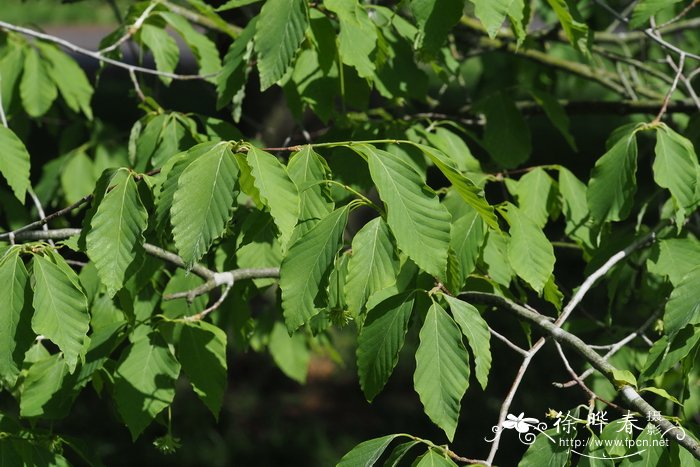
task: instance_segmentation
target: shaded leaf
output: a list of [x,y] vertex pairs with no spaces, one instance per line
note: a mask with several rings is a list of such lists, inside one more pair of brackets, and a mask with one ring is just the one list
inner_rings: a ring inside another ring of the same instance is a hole
[[356,446],[341,459],[336,467],[369,467],[374,465],[391,442],[400,435],[394,434],[362,442]]
[[16,198],[23,203],[25,199],[27,189],[30,187],[30,157],[24,144],[11,129],[0,125],[0,146],[3,152],[0,158],[0,172],[11,188]]
[[374,74],[375,66],[371,57],[376,48],[378,35],[376,27],[368,15],[367,11],[355,0],[326,0],[323,5],[329,10],[337,14],[340,25],[340,32],[338,38],[338,45],[340,58],[343,63],[356,69],[359,77],[371,79]]
[[700,170],[695,152],[691,142],[662,123],[657,128],[656,134],[657,138],[653,168],[655,182],[660,186],[668,189],[680,208],[688,208],[696,204],[698,200],[697,191],[697,183]]
[[28,47],[25,51],[25,56],[24,69],[20,85],[20,94],[24,108],[29,115],[36,118],[42,116],[48,111],[58,95],[58,91],[55,82],[51,79],[47,63],[41,59],[37,50],[32,47]]
[[296,332],[290,336],[284,324],[280,322],[276,322],[270,334],[269,349],[274,361],[281,370],[288,376],[301,384],[305,384],[311,357],[303,332]]
[[539,227],[519,209],[509,204],[507,219],[510,225],[510,240],[508,244],[508,257],[515,273],[527,282],[536,292],[541,293],[553,271],[555,258],[552,245]]

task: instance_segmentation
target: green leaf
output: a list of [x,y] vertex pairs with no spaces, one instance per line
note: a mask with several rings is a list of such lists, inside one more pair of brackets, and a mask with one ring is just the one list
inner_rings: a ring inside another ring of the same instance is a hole
[[479,162],[472,154],[470,149],[460,136],[443,127],[436,127],[433,133],[426,133],[426,138],[430,144],[445,154],[454,164],[459,172],[481,172],[482,170]]
[[553,271],[555,259],[552,245],[539,227],[519,209],[509,204],[507,214],[507,219],[510,225],[510,241],[508,245],[508,255],[509,261],[515,273],[527,282],[536,292],[541,293]]
[[436,277],[443,278],[446,273],[447,259],[450,237],[450,215],[433,191],[425,185],[425,180],[398,156],[367,145],[352,146],[367,157],[372,179],[376,185],[380,197],[387,207],[387,222],[396,240],[398,247],[405,253],[423,270]]
[[509,260],[509,246],[510,240],[507,234],[490,231],[487,235],[486,242],[482,251],[482,259],[486,266],[488,275],[493,280],[498,283],[507,287],[509,286],[514,273]]
[[475,16],[482,22],[486,29],[489,36],[493,39],[498,33],[507,17],[517,23],[522,23],[523,17],[524,4],[523,0],[470,0],[475,6]]
[[570,120],[564,109],[555,96],[544,91],[532,89],[531,93],[535,101],[541,106],[551,123],[562,135],[571,148],[575,151],[577,151],[576,143],[570,131]]
[[694,326],[688,326],[683,329],[674,337],[664,336],[660,339],[649,349],[640,380],[649,379],[662,375],[668,371],[689,355],[700,339],[700,334]]
[[419,34],[415,42],[415,48],[425,50],[431,53],[435,52],[446,42],[447,36],[453,26],[457,24],[462,15],[464,4],[463,0],[411,0],[409,4],[411,12],[416,20],[419,30]]
[[25,417],[34,417],[55,418],[56,405],[65,405],[66,399],[60,397],[64,379],[69,371],[64,358],[59,354],[55,354],[31,364],[22,383],[22,389],[20,401],[20,416]]
[[437,452],[436,450],[431,448],[426,453],[419,457],[415,466],[418,467],[458,467],[455,463],[449,459],[445,457],[445,455]]
[[223,60],[223,66],[221,71],[217,77],[217,110],[233,102],[233,121],[238,122],[241,115],[241,106],[245,92],[245,86],[250,69],[248,65],[252,54],[253,43],[253,37],[256,30],[257,21],[259,17],[257,16],[247,24],[245,28],[231,45]]
[[666,304],[663,320],[664,324],[664,333],[672,337],[688,324],[700,324],[700,286],[700,267],[696,267],[686,274],[675,287],[670,296]]
[[375,67],[372,57],[377,45],[378,35],[376,26],[369,17],[367,11],[355,0],[325,0],[324,5],[328,10],[336,14],[340,23],[340,32],[338,38],[338,52],[343,63],[356,69],[358,75],[362,78],[373,79]]
[[[153,57],[158,71],[170,73],[174,72],[179,60],[179,48],[175,40],[165,29],[149,24],[143,24],[139,31],[141,42],[153,52]],[[169,84],[172,79],[164,76],[158,76],[164,83]]]
[[[479,109],[485,114],[487,122],[484,134],[483,144],[493,159],[500,165],[507,169],[514,168],[529,159],[532,150],[531,135],[527,123],[515,105],[514,101],[503,93],[499,92],[490,96],[478,104]],[[492,3],[498,4],[500,0]],[[493,2],[488,0],[488,4]]]
[[665,9],[668,8],[681,1],[682,0],[640,0],[634,7],[630,21],[629,27],[633,28],[637,28],[641,26],[649,20],[653,16]]
[[321,288],[322,281],[328,272],[341,245],[343,232],[347,223],[349,207],[345,206],[334,211],[324,218],[302,237],[297,240],[289,249],[286,256],[282,262],[280,270],[280,287],[282,291],[282,305],[285,321],[289,332],[294,331],[318,313],[319,309],[314,306],[315,298]]
[[25,56],[24,69],[20,85],[20,94],[24,108],[30,116],[37,118],[43,115],[48,111],[55,100],[58,94],[57,88],[55,82],[51,79],[47,63],[41,59],[37,50],[32,47],[28,47],[25,51]]
[[84,151],[79,150],[71,152],[67,156],[68,160],[63,167],[60,175],[61,187],[64,193],[65,201],[68,205],[75,203],[88,193],[94,190],[96,181],[95,168],[93,162]]
[[381,218],[375,218],[363,226],[354,237],[352,243],[352,254],[348,263],[348,274],[345,286],[345,294],[349,311],[357,317],[363,311],[366,300],[370,295],[389,286],[395,282],[399,267],[399,262],[388,226]]
[[570,451],[562,439],[560,443],[560,438],[569,437],[563,431],[559,434],[557,429],[550,429],[538,435],[533,443],[528,448],[517,467],[559,467],[567,465],[570,455]]
[[462,334],[456,323],[438,303],[432,303],[419,334],[420,343],[416,352],[416,369],[414,375],[414,386],[429,418],[444,431],[449,440],[452,441],[457,424],[460,410],[460,402],[469,384],[469,371],[468,354],[462,342]]
[[527,217],[539,227],[543,228],[547,222],[549,215],[549,208],[553,201],[553,199],[556,195],[552,178],[541,168],[536,168],[530,171],[519,179],[517,185],[516,194],[518,201],[518,206],[523,215]]
[[573,47],[587,57],[590,57],[590,45],[592,38],[592,34],[584,20],[576,8],[576,4],[570,0],[548,0],[548,2],[556,14],[569,41]]
[[654,180],[660,186],[668,189],[680,208],[688,208],[696,204],[698,200],[696,193],[697,183],[700,169],[692,143],[687,139],[677,133],[664,124],[660,124],[656,130],[657,139],[655,151],[656,155],[653,166]]
[[175,383],[180,371],[180,365],[161,338],[154,332],[143,336],[125,349],[114,373],[114,396],[119,414],[125,422],[131,433],[134,441],[141,433],[162,410],[171,404],[175,395]]
[[0,146],[2,149],[2,157],[0,157],[0,172],[12,189],[15,196],[22,204],[24,202],[27,190],[30,186],[30,157],[24,144],[12,130],[0,125]]
[[255,38],[255,46],[258,58],[258,68],[260,75],[260,84],[262,92],[280,80],[293,60],[309,26],[308,13],[306,3],[302,0],[267,0],[262,7],[256,29]]
[[394,434],[362,442],[356,446],[340,460],[336,467],[368,467],[373,466],[393,440],[401,435],[397,434]]
[[571,238],[579,242],[586,247],[592,249],[596,242],[590,227],[590,218],[588,205],[586,199],[586,186],[572,173],[567,169],[560,167],[559,172],[559,189],[561,196],[562,208],[566,221],[565,234]]
[[372,401],[377,394],[383,389],[398,361],[400,351],[403,346],[416,295],[412,293],[405,293],[387,298],[369,310],[358,339],[357,354],[357,369],[361,387],[368,401]]
[[299,189],[299,220],[292,238],[305,234],[321,219],[333,210],[333,204],[327,195],[328,188],[317,182],[326,181],[329,170],[325,161],[313,150],[311,146],[307,145],[290,158],[287,168],[288,175]]
[[418,441],[409,441],[396,446],[393,450],[389,456],[384,464],[384,467],[397,467],[400,462],[410,449],[421,443]]
[[38,41],[34,44],[36,44],[41,52],[48,62],[48,73],[52,80],[53,80],[69,108],[77,113],[82,111],[90,121],[93,116],[90,104],[94,90],[82,68],[70,57],[54,45]]
[[228,376],[227,371],[226,348],[227,340],[226,333],[218,327],[204,321],[188,322],[181,328],[180,336],[177,346],[177,356],[184,372],[196,393],[217,419],[222,405]]
[[640,393],[649,392],[653,393],[666,399],[678,405],[682,406],[683,404],[680,403],[677,398],[668,393],[665,389],[653,387],[645,387],[640,390]]
[[467,212],[453,221],[450,244],[451,249],[454,253],[457,264],[456,277],[454,277],[454,284],[457,288],[454,292],[461,289],[468,275],[474,271],[486,237],[486,228],[484,223],[478,212],[472,208],[467,204],[463,204],[460,209]]
[[646,448],[635,452],[620,463],[618,467],[659,467],[663,465],[662,458],[667,451],[664,446],[665,442],[661,435],[655,433],[654,425],[649,423],[636,438],[636,443]]
[[492,206],[488,203],[484,197],[483,191],[475,185],[472,181],[461,174],[450,159],[442,152],[424,145],[414,143],[414,145],[422,150],[431,160],[452,184],[455,190],[463,200],[475,209],[484,220],[488,226],[497,231],[501,231]]
[[28,273],[19,254],[19,249],[15,248],[5,255],[0,262],[0,282],[3,286],[3,291],[0,295],[0,382],[9,387],[14,386],[22,364],[25,353],[31,345],[34,337],[30,327],[31,309],[31,293]]
[[273,359],[279,368],[289,377],[303,385],[306,381],[311,356],[303,332],[296,332],[290,336],[284,324],[280,322],[276,322],[270,334],[269,349]]
[[636,190],[637,150],[636,133],[633,131],[617,141],[608,152],[598,159],[592,171],[587,193],[587,201],[592,217],[601,222],[623,220],[628,216],[631,210]]
[[[172,12],[159,12],[159,15],[163,18],[177,31],[192,50],[199,64],[200,74],[205,75],[210,75],[217,74],[221,68],[221,64],[218,51],[215,44],[208,38],[192,27],[183,16]],[[215,83],[215,77],[211,76],[208,80]]]
[[488,325],[479,312],[475,307],[468,303],[453,297],[442,294],[447,302],[454,318],[461,329],[468,342],[474,358],[476,376],[482,388],[486,388],[491,365],[490,336]]
[[299,217],[299,195],[296,185],[290,180],[285,167],[275,156],[254,147],[250,146],[245,160],[250,168],[255,187],[258,191],[262,203],[269,207],[272,216],[280,232],[280,243],[285,251]]
[[139,195],[137,184],[132,173],[123,168],[116,173],[112,181],[122,178],[104,197],[98,206],[97,210],[90,223],[90,230],[86,238],[87,254],[96,267],[101,281],[107,288],[109,296],[113,297],[139,265],[143,253],[144,233],[147,226],[148,214]]
[[635,377],[630,371],[621,369],[612,369],[612,375],[615,382],[620,387],[627,385],[637,387],[637,382]]
[[650,273],[667,276],[673,286],[678,286],[684,276],[700,264],[700,242],[691,237],[680,239],[664,239],[652,246],[651,254],[647,260],[647,268]]
[[74,371],[78,362],[78,358],[81,354],[89,327],[89,320],[87,300],[83,292],[79,287],[79,278],[58,254],[52,256],[57,264],[42,256],[35,255],[32,261],[32,272],[34,280],[34,291],[33,306],[35,311],[32,320],[32,328],[36,334],[42,335],[58,346],[63,353],[70,372]]
[[235,188],[239,170],[226,141],[217,144],[186,167],[178,179],[177,189],[174,193],[170,212],[174,239],[177,250],[188,268],[192,266],[207,251],[211,245],[224,231],[237,195]]
[[3,106],[6,113],[12,110],[16,101],[16,91],[23,68],[24,64],[24,48],[18,45],[9,47],[9,52],[4,54],[0,60],[0,68],[2,72],[0,83],[0,96],[2,100]]
[[244,6],[261,1],[259,0],[229,0],[222,5],[216,8],[216,11],[220,12],[221,11],[226,11]]

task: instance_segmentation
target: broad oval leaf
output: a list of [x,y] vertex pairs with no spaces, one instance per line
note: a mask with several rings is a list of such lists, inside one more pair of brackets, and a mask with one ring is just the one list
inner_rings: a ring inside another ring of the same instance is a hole
[[345,206],[337,209],[323,219],[308,232],[291,246],[280,267],[280,287],[282,291],[282,305],[285,321],[289,331],[294,331],[318,313],[319,309],[315,308],[314,303],[316,296],[321,288],[322,282],[332,264],[337,252],[341,248],[342,235],[347,223],[349,207]]
[[24,358],[24,354],[32,344],[34,337],[30,327],[31,309],[31,293],[29,285],[29,275],[19,254],[19,249],[13,249],[0,260],[0,283],[4,289],[0,295],[0,381],[10,387],[14,386]]
[[255,43],[258,59],[258,68],[260,75],[260,84],[262,92],[282,78],[291,63],[303,39],[309,23],[306,3],[302,0],[266,0],[260,12],[255,35]]
[[319,183],[327,179],[329,170],[325,161],[313,150],[312,146],[307,145],[291,157],[287,167],[287,171],[290,178],[296,185],[299,191],[299,219],[292,238],[306,233],[321,219],[333,210],[333,204],[327,193],[328,189]]
[[171,215],[175,245],[185,264],[190,267],[208,250],[214,240],[222,234],[229,219],[236,195],[235,187],[239,171],[227,142],[221,142],[212,147],[207,153],[202,155],[184,169],[178,180],[177,188],[173,195]]
[[254,183],[262,203],[269,207],[271,214],[280,232],[280,242],[284,250],[285,249],[299,217],[299,195],[296,185],[290,180],[285,167],[276,157],[266,152],[251,146],[245,158],[246,162],[250,168]]
[[51,261],[43,256],[35,255],[32,261],[32,272],[34,279],[34,291],[33,306],[35,311],[32,320],[32,328],[37,334],[42,335],[58,346],[65,356],[66,363],[71,373],[75,370],[79,356],[82,352],[89,326],[89,320],[87,300],[83,292],[79,287],[79,278],[58,254],[51,256],[57,263]]
[[[147,226],[148,214],[142,202],[138,192],[138,187],[132,173],[123,170],[116,173],[113,179],[122,178],[103,198],[90,222],[90,230],[86,237],[87,253],[90,259],[94,262],[101,280],[106,287],[110,296],[114,296],[118,290],[122,288],[129,275],[135,273],[134,266],[138,266],[143,252],[144,239],[143,234]],[[121,171],[125,176],[120,176]]]
[[602,157],[597,160],[592,172],[586,196],[592,217],[601,222],[623,220],[628,216],[632,207],[634,195],[636,191],[637,149],[636,134],[634,131],[619,139]]
[[352,252],[348,264],[348,273],[345,285],[345,295],[349,311],[358,317],[363,310],[366,300],[370,295],[389,286],[396,281],[399,268],[399,260],[388,227],[382,218],[375,218],[363,226],[354,237],[352,243]]
[[469,370],[468,355],[462,341],[462,334],[456,323],[438,303],[432,303],[419,334],[420,342],[415,355],[416,365],[414,376],[414,386],[429,418],[444,431],[449,440],[452,441],[456,428],[460,410],[460,402],[469,384]]
[[697,183],[700,169],[695,151],[691,142],[662,123],[657,129],[656,134],[657,138],[653,168],[655,182],[660,186],[669,190],[681,209],[691,207],[697,203]]
[[[139,36],[144,45],[150,49],[153,55],[157,70],[163,72],[172,73],[175,69],[179,60],[179,48],[175,40],[164,28],[160,28],[150,24],[144,24],[140,29]],[[164,83],[169,84],[172,79],[164,76],[158,76]]]
[[25,57],[24,68],[20,85],[20,94],[24,108],[29,115],[36,118],[45,114],[49,109],[57,97],[58,93],[56,85],[49,75],[48,65],[41,58],[38,51],[32,47],[28,47],[25,51]]
[[555,259],[552,245],[539,227],[515,206],[509,204],[508,211],[508,221],[510,225],[510,240],[508,244],[508,257],[511,265],[516,274],[526,281],[536,292],[541,293],[553,271]]
[[386,436],[365,441],[357,445],[340,460],[336,467],[368,467],[373,466],[393,440],[402,435],[396,434]]
[[430,448],[427,452],[418,458],[416,464],[415,462],[415,467],[457,467],[457,465],[443,454],[439,453],[434,449]]
[[24,202],[27,190],[30,186],[30,157],[24,144],[14,132],[8,128],[0,125],[0,146],[3,152],[0,158],[0,172],[12,189],[15,196],[20,202]]
[[175,393],[175,382],[180,372],[180,365],[160,336],[154,333],[145,333],[125,350],[114,373],[114,397],[118,411],[131,433],[134,441],[141,433],[162,410],[172,403]]
[[371,175],[381,198],[387,207],[387,221],[400,249],[405,253],[422,269],[435,277],[444,278],[446,273],[447,259],[450,237],[450,214],[416,171],[394,154],[380,150],[368,145],[358,145],[356,149],[367,157]]
[[688,324],[700,324],[700,286],[700,267],[696,267],[689,272],[681,279],[672,292],[666,305],[663,319],[664,323],[664,332],[672,338],[676,334]]
[[653,245],[651,249],[651,253],[647,261],[647,268],[650,273],[668,276],[669,280],[674,286],[678,286],[683,277],[700,264],[700,242],[692,237],[677,239],[679,238],[664,239]]
[[303,330],[296,332],[290,336],[285,325],[280,322],[276,322],[270,334],[268,347],[271,355],[274,361],[284,374],[303,385],[306,381],[311,355]]
[[338,38],[338,52],[343,63],[356,69],[359,76],[363,78],[372,79],[375,71],[375,67],[372,57],[377,45],[378,34],[376,26],[369,17],[368,12],[355,0],[324,0],[324,6],[336,14],[340,23],[340,32]]
[[490,333],[488,325],[479,312],[473,305],[453,297],[447,295],[443,295],[449,305],[452,315],[466,337],[473,355],[474,356],[476,377],[480,384],[483,390],[486,388],[492,361],[490,347]]
[[357,354],[357,367],[360,384],[367,400],[371,402],[374,398],[384,387],[398,361],[399,353],[403,346],[416,295],[411,292],[393,296],[381,302],[369,310],[358,339]]
[[536,168],[523,176],[519,179],[517,184],[516,193],[518,200],[518,205],[523,214],[532,220],[538,227],[543,228],[547,222],[549,215],[549,209],[556,195],[551,177],[541,168]]

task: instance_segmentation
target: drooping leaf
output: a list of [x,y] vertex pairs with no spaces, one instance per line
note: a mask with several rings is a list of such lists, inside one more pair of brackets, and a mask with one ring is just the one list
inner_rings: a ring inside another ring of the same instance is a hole
[[221,408],[227,383],[226,334],[221,328],[204,321],[187,322],[182,328],[177,347],[177,357],[185,374],[192,385],[196,393],[217,419]]
[[306,2],[299,0],[266,0],[260,12],[255,35],[255,40],[261,89],[263,91],[277,82],[285,73],[294,58],[308,28],[308,14]]
[[[171,12],[159,12],[158,14],[181,35],[184,40],[192,50],[198,62],[201,75],[215,75],[221,70],[221,64],[218,51],[215,44],[209,38],[192,27],[192,25],[181,15]],[[206,79],[215,83],[215,76],[211,76]]]
[[59,347],[63,353],[68,368],[71,373],[75,370],[79,357],[82,352],[89,326],[89,320],[87,300],[79,286],[79,278],[57,253],[53,258],[57,264],[43,256],[35,255],[32,261],[32,272],[34,279],[34,289],[33,306],[35,311],[32,320],[32,328],[36,334],[44,336]]
[[282,291],[282,305],[285,321],[289,331],[294,331],[318,313],[319,309],[314,306],[316,296],[321,288],[323,279],[333,262],[335,256],[341,245],[342,235],[347,222],[349,209],[347,205],[337,209],[324,218],[302,237],[297,240],[289,249],[280,269],[280,287]]
[[458,22],[462,15],[464,4],[463,0],[412,0],[409,4],[411,12],[415,18],[420,31],[415,44],[416,48],[425,50],[432,53],[437,51],[446,41],[447,35],[454,25]]
[[690,271],[678,282],[670,296],[665,308],[664,318],[663,316],[665,334],[672,337],[688,324],[700,324],[700,286],[700,268],[696,267]]
[[58,95],[58,91],[55,83],[50,76],[47,63],[41,59],[37,50],[32,47],[28,47],[25,52],[24,70],[20,84],[20,93],[24,108],[30,116],[37,118],[43,115],[48,111]]
[[61,354],[55,354],[31,364],[23,382],[20,403],[20,413],[22,417],[31,417],[54,418],[58,415],[65,416],[67,403],[73,398],[68,394],[61,398],[64,379],[68,373],[66,362]]
[[340,25],[340,32],[338,38],[338,47],[341,61],[345,64],[354,67],[361,78],[371,79],[374,75],[375,67],[372,57],[376,47],[378,34],[376,27],[370,18],[366,10],[355,0],[326,0],[323,5],[329,10],[337,14]]
[[128,278],[130,274],[134,273],[143,253],[144,233],[147,225],[148,215],[139,194],[137,184],[132,173],[123,170],[117,172],[112,180],[121,179],[104,197],[100,203],[90,223],[90,230],[86,237],[87,253],[90,259],[94,262],[101,280],[106,287],[109,295],[114,296]]
[[175,244],[180,255],[189,267],[200,258],[209,248],[214,240],[222,234],[229,219],[236,195],[235,191],[238,169],[227,142],[220,142],[213,146],[207,153],[202,155],[186,167],[178,179],[177,189],[174,193],[170,213]]
[[690,141],[677,133],[664,124],[657,126],[656,134],[657,138],[655,152],[656,156],[653,165],[654,179],[658,185],[669,190],[681,209],[691,207],[699,201],[696,192],[698,177],[700,173],[697,156]]
[[452,460],[448,458],[443,454],[438,453],[435,449],[430,448],[427,452],[418,458],[415,464],[416,467],[458,467]]
[[280,232],[280,242],[285,250],[299,217],[299,195],[296,185],[290,180],[285,167],[277,158],[266,152],[251,146],[245,159],[250,168],[254,184],[259,194],[260,200],[263,204],[269,207],[272,216]]
[[479,312],[475,307],[468,303],[448,295],[443,295],[447,302],[454,318],[468,341],[475,363],[475,371],[477,379],[484,390],[486,387],[491,366],[490,333],[488,325]]
[[357,366],[360,385],[368,401],[372,401],[377,394],[383,389],[398,361],[399,353],[403,346],[416,295],[411,292],[393,296],[381,302],[369,310],[358,339],[357,354]]
[[63,191],[66,203],[70,205],[75,203],[88,193],[93,192],[97,178],[93,161],[87,155],[83,150],[73,151],[66,156],[68,158],[63,167],[60,177],[61,187]]
[[598,159],[592,171],[587,193],[587,201],[592,217],[600,222],[623,220],[628,216],[631,210],[636,189],[637,147],[635,132],[631,132],[618,140],[607,153]]
[[467,213],[454,220],[451,232],[450,248],[454,253],[456,264],[456,268],[452,283],[459,289],[451,290],[456,293],[463,286],[465,281],[469,274],[473,272],[482,249],[486,235],[486,228],[484,223],[478,212],[465,203],[461,210]]
[[553,271],[555,258],[552,245],[539,227],[519,209],[511,205],[508,208],[508,221],[510,225],[510,240],[508,244],[508,257],[515,273],[527,282],[536,292],[541,293]]
[[175,395],[175,382],[180,372],[180,365],[160,336],[154,333],[145,334],[126,348],[120,359],[114,374],[114,398],[116,402],[118,412],[126,424],[134,441],[142,432],[161,411],[171,404]]
[[18,249],[14,249],[5,255],[0,262],[0,284],[3,284],[3,291],[0,295],[0,381],[9,387],[13,386],[18,376],[25,353],[31,345],[34,337],[30,329],[31,307],[31,302],[28,273],[20,256]]
[[387,205],[387,222],[397,242],[399,249],[406,253],[416,264],[431,275],[442,278],[446,275],[447,258],[450,236],[450,214],[439,202],[438,198],[426,185],[421,176],[396,155],[365,145],[358,145],[357,148],[368,160],[370,172],[382,200]]
[[516,193],[518,200],[518,205],[521,212],[539,227],[543,228],[547,222],[549,215],[549,208],[555,195],[554,190],[553,181],[543,168],[536,168],[521,177],[518,181]]
[[570,0],[548,0],[548,2],[556,14],[569,41],[574,48],[586,56],[590,56],[590,44],[592,35],[587,25],[576,8],[576,4]]
[[269,349],[274,361],[281,370],[288,376],[301,384],[305,384],[311,356],[304,334],[300,331],[295,333],[290,336],[287,331],[286,326],[280,322],[276,322],[270,334]]
[[336,467],[371,467],[379,459],[390,443],[400,435],[394,434],[362,442],[357,445],[340,460]]
[[647,357],[640,375],[640,380],[647,380],[664,374],[677,365],[691,353],[700,340],[700,334],[697,326],[687,326],[680,331],[674,336],[665,335],[655,342],[652,347],[648,350]]
[[570,120],[564,109],[557,99],[553,95],[540,90],[532,90],[531,92],[535,100],[543,109],[548,118],[552,124],[562,135],[571,148],[575,151],[577,151],[576,143],[570,131]]
[[416,361],[416,369],[414,375],[414,386],[429,418],[444,431],[449,440],[452,441],[456,428],[460,410],[460,402],[469,384],[469,371],[468,354],[462,342],[462,334],[454,321],[438,303],[432,303],[419,334],[420,343],[415,355]]
[[470,149],[460,136],[444,127],[438,127],[431,133],[426,133],[426,138],[430,144],[445,154],[455,165],[458,170],[462,172],[481,172],[481,167],[479,161],[473,156]]
[[92,109],[90,104],[94,90],[82,68],[71,58],[53,45],[39,41],[35,43],[48,62],[48,74],[56,85],[66,103],[70,109],[76,112],[83,112],[88,119],[92,120]]
[[661,275],[668,276],[670,281],[674,286],[678,286],[685,275],[700,264],[700,242],[689,237],[681,239],[664,239],[652,246],[651,254],[647,262],[647,268],[649,272]]
[[389,456],[384,464],[384,467],[397,467],[401,461],[410,449],[421,443],[418,441],[409,441],[396,446],[393,450]]
[[595,241],[594,235],[591,229],[591,223],[590,214],[586,198],[586,185],[581,182],[576,176],[567,169],[560,167],[559,172],[559,190],[561,195],[562,209],[566,221],[565,234],[576,240],[588,248],[593,248]]
[[[483,143],[491,156],[498,164],[508,169],[516,167],[528,159],[532,150],[531,135],[527,123],[511,98],[499,91],[479,103],[479,108],[485,115],[487,121],[484,136]],[[483,3],[493,3],[489,0]]]
[[27,189],[30,187],[30,157],[24,144],[12,130],[0,125],[0,147],[2,147],[2,157],[0,157],[0,172],[11,188],[16,198],[23,203],[25,199]]
[[496,282],[507,287],[509,286],[514,273],[514,271],[509,259],[509,247],[510,239],[505,233],[501,234],[490,231],[487,235],[481,258],[487,269],[488,276]]
[[303,235],[307,232],[321,219],[333,210],[333,203],[328,199],[326,187],[318,183],[327,179],[329,170],[324,160],[308,145],[292,156],[289,161],[287,171],[290,178],[296,185],[299,191],[299,220],[295,229],[294,236]]
[[[151,24],[143,24],[139,31],[140,38],[144,45],[150,49],[153,55],[157,70],[163,72],[172,73],[175,69],[179,60],[179,48],[174,38],[163,28],[158,27]],[[172,79],[164,76],[158,76],[164,83],[169,84]]]
[[6,112],[10,111],[14,106],[16,102],[17,93],[16,91],[20,81],[20,77],[24,66],[24,48],[16,45],[9,47],[8,52],[4,54],[0,60],[0,69],[2,69],[2,79],[0,82],[0,95],[4,108]]
[[233,103],[233,121],[238,122],[241,115],[241,106],[245,92],[245,86],[250,69],[248,63],[252,54],[253,39],[256,28],[258,15],[249,22],[241,33],[231,45],[223,60],[223,64],[221,72],[217,77],[217,108],[222,108],[230,103]]
[[352,254],[348,263],[348,274],[345,286],[345,294],[349,311],[357,316],[362,312],[367,298],[372,294],[390,285],[395,282],[399,267],[399,262],[388,226],[381,218],[376,218],[364,225],[352,240]]

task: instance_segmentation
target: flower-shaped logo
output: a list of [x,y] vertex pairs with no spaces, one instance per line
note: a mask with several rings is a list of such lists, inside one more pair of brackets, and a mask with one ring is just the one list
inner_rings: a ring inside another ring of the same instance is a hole
[[537,428],[539,421],[538,419],[528,417],[524,417],[524,413],[520,413],[517,417],[512,414],[507,414],[507,420],[503,422],[503,427],[506,429],[516,429],[520,433],[525,433],[529,432],[530,428]]

